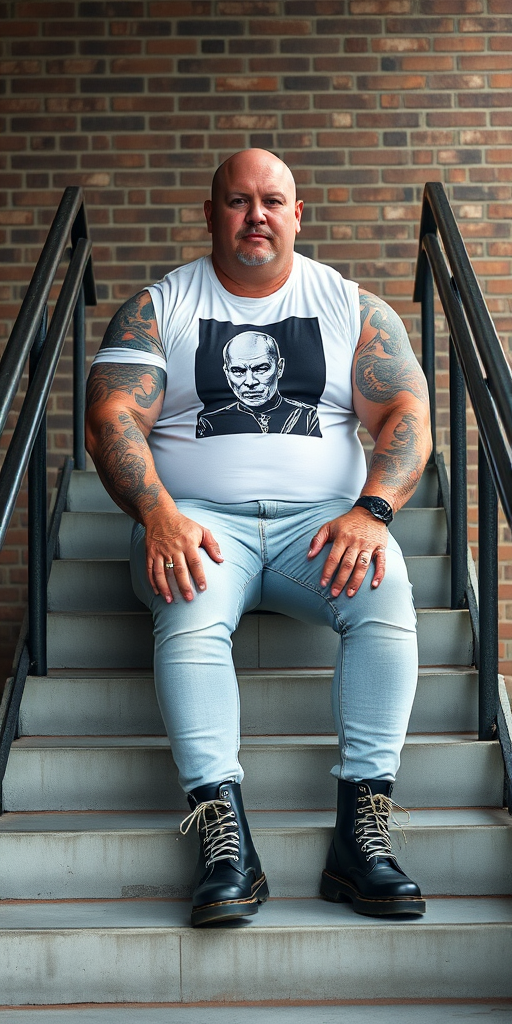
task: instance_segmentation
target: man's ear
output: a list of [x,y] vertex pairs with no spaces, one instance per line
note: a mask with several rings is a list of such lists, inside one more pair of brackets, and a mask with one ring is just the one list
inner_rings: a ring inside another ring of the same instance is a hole
[[278,362],[278,378],[281,378],[284,371],[285,361],[284,357],[281,357]]
[[298,234],[301,229],[301,219],[304,206],[304,201],[296,201],[295,206],[295,233]]
[[212,201],[207,199],[204,203],[204,212],[206,220],[207,226],[208,233],[212,233]]

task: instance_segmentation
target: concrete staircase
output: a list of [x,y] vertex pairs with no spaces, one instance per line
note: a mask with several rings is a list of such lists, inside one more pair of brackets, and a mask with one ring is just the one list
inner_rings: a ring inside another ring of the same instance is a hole
[[[273,897],[252,921],[196,931],[189,928],[189,882],[195,856],[195,836],[181,837],[178,824],[187,811],[154,695],[151,668],[152,635],[149,616],[131,592],[127,559],[131,523],[108,498],[94,473],[73,473],[49,587],[49,675],[28,679],[20,715],[20,736],[13,745],[3,788],[4,813],[0,822],[0,1024],[127,1022],[202,1024],[222,1018],[222,1024],[310,1021],[314,1024],[467,1021],[490,1014],[512,1021],[512,948],[512,820],[502,807],[503,769],[499,745],[476,740],[477,673],[472,666],[472,634],[467,611],[450,611],[445,511],[437,507],[437,472],[430,466],[410,504],[398,514],[392,528],[406,556],[418,611],[421,666],[418,691],[394,797],[413,812],[404,834],[393,828],[393,842],[405,870],[418,881],[429,901],[424,919],[381,920],[356,916],[348,905],[332,905],[318,898],[319,880],[333,825],[336,784],[328,772],[337,758],[328,691],[337,638],[330,632],[267,613],[246,615],[233,641],[242,701],[244,799]],[[274,1007],[193,1008],[182,1004],[247,1003],[275,1003]],[[351,1006],[279,1006],[283,1003],[355,1003]],[[96,1003],[125,1005],[117,1009],[86,1007]],[[376,999],[398,1005],[357,1006]]]

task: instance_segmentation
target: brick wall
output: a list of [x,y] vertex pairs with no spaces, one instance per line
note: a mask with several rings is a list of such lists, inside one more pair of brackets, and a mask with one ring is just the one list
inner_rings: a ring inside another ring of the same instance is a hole
[[[418,308],[411,300],[421,193],[427,179],[445,182],[499,333],[508,349],[511,331],[512,182],[512,12],[510,0],[187,0],[104,2],[0,2],[2,23],[0,101],[0,231],[3,267],[1,292],[3,345],[64,186],[83,184],[93,238],[99,305],[89,321],[89,357],[97,350],[105,325],[121,301],[172,267],[210,251],[201,209],[215,166],[231,152],[252,145],[271,149],[292,166],[306,210],[298,248],[382,295],[403,317],[418,352]],[[24,533],[25,515],[22,496],[0,562],[0,638],[5,664],[15,637],[25,597]],[[51,468],[70,447],[69,352],[65,352],[52,397],[50,414]],[[501,524],[501,653],[503,671],[512,672],[512,547],[508,530]],[[439,317],[439,383],[447,383],[446,341]],[[438,446],[447,444],[447,413],[439,410]],[[471,538],[475,540],[476,509],[471,508]],[[475,450],[477,437],[472,426],[468,443]]]

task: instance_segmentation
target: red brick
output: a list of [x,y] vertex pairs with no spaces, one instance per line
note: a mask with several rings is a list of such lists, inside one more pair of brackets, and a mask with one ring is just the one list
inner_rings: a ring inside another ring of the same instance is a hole
[[485,50],[486,42],[484,36],[467,36],[463,37],[459,34],[452,36],[447,36],[437,37],[434,41],[434,51],[454,51],[458,53],[465,52],[473,52]]
[[249,130],[262,129],[271,130],[278,127],[278,120],[276,115],[269,115],[234,114],[236,115],[220,115],[215,118],[215,125],[217,129],[228,130]]
[[190,17],[188,16],[209,17],[212,13],[212,5],[211,0],[162,0],[162,2],[149,2],[149,11],[150,17],[159,18]]
[[37,21],[13,21],[3,20],[3,34],[4,38],[9,39],[26,36],[39,36],[39,25]]
[[2,60],[0,63],[0,75],[11,75],[38,74],[41,70],[41,62],[33,60]]
[[113,74],[165,74],[173,72],[175,63],[173,59],[166,57],[157,58],[153,57],[139,58],[141,57],[124,57],[115,59],[111,63],[111,70]]
[[496,51],[508,51],[512,49],[512,36],[510,35],[499,37],[491,37],[489,41],[490,43],[490,49]]
[[39,79],[25,78],[13,79],[11,83],[11,88],[13,93],[40,93],[44,95],[46,93],[71,93],[75,91],[75,79],[59,77],[53,78],[47,76]]
[[454,69],[454,58],[447,56],[421,55],[423,56],[404,57],[400,59],[400,67],[402,71],[449,71]]
[[115,135],[114,144],[117,149],[126,149],[138,151],[143,150],[147,151],[158,150],[167,150],[175,147],[176,143],[174,135],[142,133],[136,134],[119,135]]
[[427,125],[434,127],[441,127],[484,126],[486,123],[486,117],[485,113],[477,111],[458,111],[454,110],[449,112],[435,112],[427,114]]
[[280,5],[276,0],[230,0],[218,0],[217,7],[217,14],[227,16],[242,16],[246,17],[255,16],[273,16],[278,14]]
[[412,4],[411,0],[349,0],[349,13],[353,15],[369,15],[373,14],[381,16],[396,14],[410,14],[412,9]]
[[197,52],[197,41],[193,39],[149,39],[146,44],[146,49],[148,54],[193,54]]
[[371,42],[373,52],[392,53],[397,53],[427,51],[431,48],[429,39],[417,37],[412,37],[406,38],[398,36],[391,38],[374,38]]
[[231,77],[218,77],[215,81],[215,87],[218,92],[275,92],[278,88],[278,79],[274,77],[229,76]]
[[512,54],[492,55],[488,53],[483,56],[463,56],[459,58],[459,63],[462,70],[479,70],[489,72],[494,70],[507,69],[512,69]]
[[463,33],[468,32],[486,32],[490,33],[495,32],[502,34],[510,33],[512,30],[512,18],[500,18],[483,17],[479,18],[462,18],[459,23],[459,31]]
[[285,36],[293,35],[298,36],[303,36],[311,34],[312,30],[311,22],[306,20],[280,19],[273,19],[266,21],[253,21],[249,22],[249,34],[256,36],[258,35]]
[[473,14],[481,14],[484,10],[484,4],[483,0],[420,0],[420,12],[426,14],[452,14],[456,15]]
[[388,74],[384,75],[373,75],[359,76],[357,80],[358,89],[367,90],[390,91],[397,90],[404,91],[409,90],[424,89],[426,84],[426,80],[425,76],[419,75],[401,75]]
[[303,57],[292,57],[275,56],[271,57],[258,57],[249,59],[249,72],[264,73],[279,73],[302,72],[306,73],[310,71],[310,59]]
[[378,134],[374,132],[352,131],[348,132],[339,131],[335,132],[318,132],[318,146],[338,146],[346,148],[355,146],[368,147],[378,145]]

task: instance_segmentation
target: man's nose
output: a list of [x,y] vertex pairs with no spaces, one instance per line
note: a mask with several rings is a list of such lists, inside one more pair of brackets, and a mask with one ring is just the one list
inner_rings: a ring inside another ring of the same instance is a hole
[[251,368],[248,368],[245,373],[244,384],[251,387],[258,383],[258,380]]
[[259,200],[253,200],[250,204],[246,216],[246,220],[252,224],[265,222],[265,211],[263,206]]

